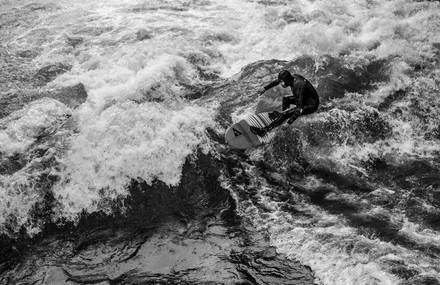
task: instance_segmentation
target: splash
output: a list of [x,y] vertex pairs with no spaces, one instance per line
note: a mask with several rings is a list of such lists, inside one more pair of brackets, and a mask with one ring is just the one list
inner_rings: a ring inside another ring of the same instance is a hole
[[[206,8],[204,4],[193,3],[191,11],[185,1],[171,3],[132,1],[128,2],[110,1],[91,2],[87,1],[47,3],[43,1],[39,4],[21,3],[22,17],[13,3],[2,3],[3,7],[10,12],[16,28],[2,31],[6,38],[9,51],[26,56],[38,68],[55,63],[67,63],[73,68],[47,84],[46,88],[69,86],[80,82],[85,85],[88,95],[87,101],[79,108],[73,111],[51,101],[35,106],[31,105],[20,118],[4,122],[6,127],[0,134],[2,153],[23,152],[41,136],[51,136],[57,129],[60,116],[71,115],[77,126],[61,139],[66,142],[67,150],[56,152],[56,161],[49,172],[60,181],[53,187],[55,209],[52,220],[65,219],[75,220],[77,214],[83,211],[109,211],[109,201],[127,195],[125,188],[131,179],[142,179],[149,183],[157,179],[174,186],[179,183],[182,166],[186,158],[198,147],[208,150],[202,144],[207,141],[204,129],[214,125],[215,105],[190,102],[183,97],[204,83],[216,56],[215,47],[217,41],[228,40],[228,35],[217,37],[209,36],[218,33],[200,23],[215,13]],[[25,224],[29,232],[38,232],[39,224],[32,224],[29,212],[44,199],[40,190],[35,188],[35,181],[42,172],[24,169],[10,177],[4,177],[4,187],[5,203],[2,224],[11,226],[10,217],[15,217],[14,231]],[[136,36],[142,28],[148,36],[141,39]],[[208,41],[211,47],[204,47]]]
[[[53,219],[76,219],[80,212],[110,211],[109,201],[127,195],[126,185],[133,179],[151,181],[160,180],[169,185],[177,185],[180,179],[182,164],[198,147],[209,149],[210,140],[205,133],[207,127],[219,128],[214,120],[217,110],[214,103],[224,98],[214,98],[191,101],[185,98],[193,92],[220,82],[248,64],[267,59],[291,60],[303,55],[311,55],[318,59],[328,54],[341,58],[353,72],[381,58],[391,66],[387,81],[378,83],[362,94],[352,93],[326,103],[321,114],[299,120],[298,127],[317,122],[315,141],[300,137],[304,145],[303,155],[312,169],[321,166],[358,181],[371,175],[372,161],[386,162],[398,169],[414,159],[430,163],[438,156],[439,135],[438,80],[439,4],[433,1],[392,0],[384,2],[368,1],[229,1],[80,1],[34,2],[8,2],[0,4],[7,14],[6,29],[0,29],[9,52],[32,63],[36,69],[55,63],[68,63],[72,68],[49,83],[47,88],[83,83],[89,96],[85,104],[73,111],[52,101],[29,108],[2,121],[0,151],[5,154],[24,153],[40,136],[50,133],[59,126],[58,122],[70,113],[79,126],[69,137],[67,150],[56,154],[56,165],[48,171],[59,180],[51,190],[56,200]],[[261,182],[261,175],[246,169],[250,177],[259,178],[252,186],[229,182],[236,197],[250,188],[258,193],[256,199],[238,204],[240,213],[268,236],[279,251],[312,267],[321,283],[329,284],[395,284],[401,281],[399,271],[402,267],[410,277],[418,274],[438,277],[437,261],[420,250],[438,245],[437,231],[408,218],[411,213],[402,213],[400,204],[394,212],[374,204],[375,199],[402,198],[399,203],[417,203],[429,210],[434,208],[435,177],[423,177],[434,182],[423,188],[409,178],[390,190],[381,184],[366,196],[347,186],[326,185],[316,177],[302,182],[306,194],[291,193],[293,205],[272,200],[277,191]],[[32,223],[32,210],[43,200],[42,191],[34,183],[40,172],[25,169],[2,177],[0,224],[18,231],[22,225],[31,233],[36,233],[42,225]],[[344,213],[335,214],[311,201],[314,191],[319,192],[321,186],[331,188],[324,198],[335,204],[360,206],[355,214],[368,216],[384,215],[399,226],[396,231],[414,248],[397,245],[361,230],[362,225],[353,225]],[[231,111],[235,120],[254,110],[254,104]],[[367,120],[388,130],[378,134],[367,124]],[[416,191],[424,192],[428,198],[411,199]],[[262,156],[269,148],[247,153]],[[400,185],[406,183],[414,189],[399,189]],[[323,68],[317,59],[316,74]],[[426,168],[435,174],[434,164]],[[299,214],[287,212],[293,207]]]
[[65,120],[65,119],[71,115],[71,110],[59,101],[53,99],[45,98],[32,102],[23,109],[15,112],[11,114],[7,117],[0,120],[0,152],[3,155],[12,155],[15,153],[22,153],[33,143],[40,137],[55,132]]
[[74,138],[69,153],[61,159],[65,168],[59,175],[63,181],[55,187],[54,193],[62,206],[59,210],[62,216],[72,218],[84,209],[91,212],[98,210],[105,210],[105,207],[100,207],[99,202],[124,196],[128,194],[125,187],[133,179],[141,179],[150,183],[156,178],[170,185],[179,184],[181,169],[186,157],[192,153],[196,147],[206,140],[205,128],[213,124],[211,113],[207,109],[195,106],[185,106],[175,109],[167,108],[157,103],[149,103],[137,104],[130,101],[107,108]]
[[435,57],[435,50],[431,44],[439,41],[438,29],[435,24],[439,22],[438,4],[431,2],[417,2],[406,0],[397,0],[384,2],[360,1],[344,1],[340,2],[318,1],[259,1],[260,4],[226,1],[236,12],[250,21],[237,30],[240,40],[238,44],[227,43],[219,47],[230,63],[227,74],[232,74],[238,71],[244,65],[263,59],[278,59],[291,60],[303,54],[319,56],[326,54],[337,56],[342,55],[351,55],[358,59],[398,57],[411,64]]
[[[21,226],[24,226],[30,235],[37,234],[40,230],[40,222],[33,222],[31,212],[38,203],[42,202],[44,198],[39,188],[38,177],[46,170],[40,165],[45,163],[44,157],[33,161],[32,154],[28,154],[28,149],[41,138],[56,132],[71,114],[71,110],[63,104],[56,100],[47,98],[34,101],[21,110],[14,112],[7,117],[2,119],[0,123],[3,129],[0,132],[0,152],[2,160],[2,174],[0,177],[0,207],[1,211],[0,220],[0,229],[4,232],[15,232],[19,230]],[[4,165],[10,159],[12,163]],[[13,165],[15,160],[17,160],[17,166]],[[20,169],[14,173],[14,168]]]

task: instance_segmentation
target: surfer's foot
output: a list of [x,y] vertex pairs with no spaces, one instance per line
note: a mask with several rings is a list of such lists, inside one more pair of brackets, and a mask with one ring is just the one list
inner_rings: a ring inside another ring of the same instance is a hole
[[267,131],[265,128],[259,128],[251,126],[250,127],[251,132],[258,136],[262,137],[266,135]]

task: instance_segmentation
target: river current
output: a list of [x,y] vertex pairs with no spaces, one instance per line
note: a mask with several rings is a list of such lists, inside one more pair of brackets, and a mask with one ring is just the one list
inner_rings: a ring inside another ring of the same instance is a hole
[[[162,0],[30,1],[0,0],[0,284],[440,284],[440,5],[438,1],[310,0]],[[230,124],[253,113],[278,109],[287,90],[277,86],[259,97],[256,91],[276,78],[282,68],[305,76],[316,86],[322,102],[316,114],[301,117],[290,126],[280,126],[270,144],[246,151],[230,150],[222,136]]]

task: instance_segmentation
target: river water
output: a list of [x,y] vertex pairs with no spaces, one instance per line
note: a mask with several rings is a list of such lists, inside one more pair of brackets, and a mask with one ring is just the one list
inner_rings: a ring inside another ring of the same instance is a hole
[[[6,284],[393,284],[440,284],[440,4],[435,1],[393,0],[389,1],[269,0],[197,0],[155,1],[137,0],[57,1],[1,0],[0,5],[1,64],[0,79],[0,228],[3,251],[0,281]],[[249,114],[278,108],[285,90],[278,86],[259,98],[254,92],[275,78],[282,68],[308,77],[321,95],[321,106],[316,114],[302,117],[289,126],[279,128],[270,144],[243,152],[228,149],[222,138],[227,125]]]

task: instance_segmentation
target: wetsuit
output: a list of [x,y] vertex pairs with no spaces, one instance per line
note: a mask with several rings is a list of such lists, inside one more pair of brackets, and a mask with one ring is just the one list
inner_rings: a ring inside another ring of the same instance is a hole
[[[300,75],[296,74],[292,74],[287,70],[283,70],[278,74],[278,79],[265,86],[264,89],[260,94],[262,94],[269,89],[276,86],[282,82],[284,87],[290,86],[293,95],[283,97],[282,102],[282,113],[275,111],[270,113],[269,117],[272,121],[268,126],[261,128],[250,126],[250,130],[258,136],[264,136],[267,132],[287,121],[289,125],[301,115],[309,114],[315,112],[319,105],[319,97],[315,89],[310,82]],[[291,105],[297,106],[290,108]]]
[[[285,111],[293,104],[302,110],[301,115],[309,114],[315,112],[319,105],[319,97],[315,89],[309,81],[302,76],[297,74],[293,74],[294,81],[293,82],[293,86],[289,86],[291,89],[293,95],[283,97],[282,102],[282,110]],[[282,82],[282,80],[278,79],[265,86],[264,88],[267,92],[267,90],[276,86]]]
[[[292,75],[288,74],[290,79],[288,86],[290,87],[293,94],[292,96],[285,96],[282,100],[282,113],[275,111],[269,114],[269,117],[274,121],[264,128],[260,128],[250,127],[251,131],[260,136],[264,136],[269,131],[282,124],[287,120],[288,124],[290,124],[294,121],[301,115],[309,114],[315,112],[319,105],[319,97],[315,89],[310,82],[300,75],[296,74]],[[284,80],[278,79],[263,87],[266,91],[271,88],[276,86]],[[291,104],[296,105],[296,108],[290,108]]]

